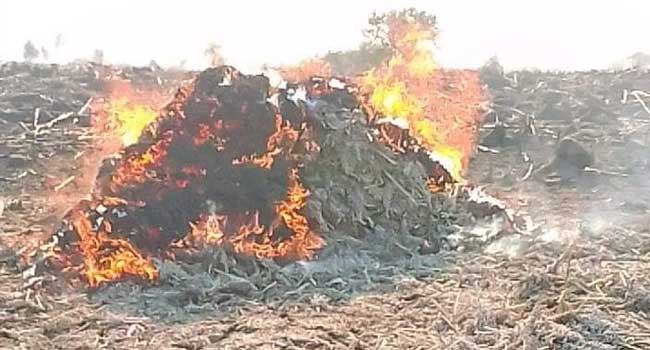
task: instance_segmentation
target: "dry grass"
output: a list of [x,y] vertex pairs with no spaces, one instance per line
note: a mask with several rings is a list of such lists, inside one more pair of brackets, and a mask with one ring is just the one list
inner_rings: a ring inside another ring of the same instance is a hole
[[478,254],[447,254],[449,269],[428,280],[404,279],[393,292],[359,296],[346,303],[333,305],[315,295],[300,303],[254,304],[242,307],[235,313],[207,315],[202,321],[168,325],[156,323],[149,320],[110,313],[100,305],[93,305],[81,294],[54,294],[22,288],[23,280],[4,263],[0,293],[0,342],[3,348],[130,349],[140,348],[231,349],[422,349],[426,348],[471,349],[647,349],[650,345],[650,254],[635,252],[633,246],[624,246],[621,242],[637,243],[650,242],[650,233],[629,232],[613,232],[611,238],[590,242],[579,242],[567,248],[549,244],[531,246],[525,255],[514,259]]

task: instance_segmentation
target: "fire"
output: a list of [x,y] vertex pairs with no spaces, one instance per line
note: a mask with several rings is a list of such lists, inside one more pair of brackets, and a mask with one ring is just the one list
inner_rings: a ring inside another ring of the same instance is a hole
[[153,90],[140,90],[133,87],[128,80],[107,80],[103,98],[92,105],[94,128],[105,136],[109,136],[119,140],[120,148],[126,147],[135,144],[145,129],[155,121],[160,114],[159,108],[165,101],[163,92]]
[[331,76],[331,68],[328,62],[318,58],[310,58],[302,61],[295,65],[280,67],[280,75],[286,80],[295,82],[302,81],[306,81],[312,77],[316,76],[325,77]]
[[109,101],[107,112],[108,117],[115,126],[115,129],[124,146],[129,146],[136,143],[144,129],[157,118],[158,112],[150,106],[133,104],[126,98],[120,98],[118,99]]
[[[325,245],[325,240],[312,230],[307,216],[303,212],[311,192],[302,185],[298,170],[319,146],[310,137],[318,129],[310,126],[311,115],[306,111],[309,96],[318,95],[343,84],[337,80],[314,79],[310,88],[296,84],[271,89],[264,77],[242,75],[231,66],[208,69],[196,77],[192,85],[180,88],[172,100],[162,108],[160,95],[136,90],[127,82],[112,82],[104,99],[93,107],[97,126],[120,144],[119,154],[102,165],[92,201],[82,202],[65,216],[63,228],[57,234],[63,243],[73,241],[73,254],[66,254],[70,245],[62,244],[59,256],[65,268],[80,272],[89,285],[93,286],[130,276],[152,281],[160,277],[149,256],[168,257],[175,255],[173,249],[200,249],[207,246],[229,247],[236,253],[262,258],[295,260],[312,258],[315,252]],[[416,157],[428,157],[431,161],[427,184],[432,191],[444,190],[452,182],[461,182],[475,142],[482,93],[477,73],[461,71],[444,71],[436,66],[432,52],[435,31],[426,25],[400,18],[390,18],[389,23],[389,40],[394,51],[386,66],[369,71],[361,80],[361,97],[357,86],[349,92],[353,104],[359,99],[369,114],[368,119],[378,127],[380,139],[398,152],[414,152]],[[291,81],[305,81],[314,76],[330,76],[330,66],[317,58],[282,70],[284,78]],[[269,101],[275,94],[276,104]]]
[[[70,224],[80,236],[77,245],[84,261],[82,274],[91,288],[108,281],[116,280],[128,276],[140,276],[152,281],[158,279],[158,271],[150,260],[146,259],[142,254],[127,241],[119,239],[109,238],[113,230],[109,221],[103,221],[98,228],[94,228],[87,214],[81,211],[74,211],[70,217]],[[107,198],[104,203],[99,204],[108,206],[116,203],[111,203],[111,198]]]
[[[230,245],[236,253],[263,258],[310,259],[314,252],[325,245],[324,240],[310,229],[308,219],[300,212],[304,207],[310,192],[301,185],[297,169],[292,169],[288,175],[289,183],[285,199],[274,204],[276,219],[266,226],[261,223],[259,213],[227,214],[203,214],[194,222],[189,223],[189,233],[183,240],[171,243],[169,247],[198,249],[208,246]],[[129,276],[154,281],[159,278],[159,272],[150,259],[131,243],[120,236],[109,219],[98,220],[92,216],[113,211],[129,204],[125,199],[104,196],[103,200],[85,201],[67,215],[69,230],[76,232],[78,237],[75,243],[77,254],[84,263],[75,265],[68,255],[59,255],[62,265],[69,269],[79,269],[84,279],[90,287],[96,287],[107,282],[118,280]],[[285,240],[276,239],[282,225],[288,229],[291,235]],[[159,231],[154,227],[149,227],[148,232],[152,240],[158,239]],[[205,169],[185,168],[186,172],[198,175],[205,174]]]
[[389,66],[396,70],[403,69],[407,69],[409,74],[415,76],[422,76],[432,73],[437,67],[433,55],[434,41],[436,34],[433,29],[422,23],[416,21],[412,22],[402,18],[392,17],[389,21],[389,40],[393,48],[398,54],[393,56],[389,62]]
[[[269,228],[266,240],[261,243],[248,240],[242,240],[234,244],[236,251],[262,257],[270,258],[281,257],[292,259],[301,259],[310,258],[315,250],[320,249],[325,243],[323,239],[310,230],[307,218],[299,212],[305,205],[306,200],[310,193],[300,183],[297,170],[293,169],[289,175],[289,187],[287,193],[287,197],[283,202],[276,203],[275,208],[279,221],[273,222]],[[269,243],[280,223],[280,221],[293,233],[290,238],[276,245]],[[255,231],[241,233],[240,238],[246,238],[250,233],[254,233]],[[256,226],[262,229],[263,227]]]
[[[144,151],[126,154],[125,161],[117,168],[112,176],[109,185],[110,193],[117,193],[121,188],[136,184],[144,184],[150,177],[150,169],[160,164],[168,154],[167,150],[173,140],[174,134],[173,130],[168,130],[163,132],[160,138],[148,146]],[[164,109],[154,115],[153,119],[138,132],[138,138],[149,123],[152,123],[161,116],[183,118],[181,106],[191,91],[191,87],[187,86],[183,86],[176,93],[172,99]],[[199,124],[198,136],[195,138],[194,142],[197,146],[203,143],[212,136],[210,128],[203,124]],[[193,172],[189,170],[192,167],[187,167],[181,170],[187,175],[196,175],[197,171]]]
[[[177,247],[189,247],[218,246],[226,244],[232,246],[235,252],[262,258],[310,259],[314,252],[325,245],[325,241],[310,229],[308,219],[299,212],[303,208],[310,193],[304,188],[300,182],[297,170],[293,169],[289,175],[289,186],[286,199],[275,204],[277,219],[267,227],[260,223],[259,213],[237,215],[231,216],[220,214],[201,215],[198,220],[190,224],[190,232],[182,241],[172,244]],[[274,244],[274,239],[280,224],[284,224],[292,233],[289,239]]]
[[112,175],[110,187],[113,192],[117,192],[119,188],[131,184],[142,184],[148,179],[148,175],[147,171],[151,166],[159,164],[167,154],[167,148],[171,142],[174,133],[168,132],[165,136],[145,150],[142,154],[136,155],[130,155],[126,160],[116,171],[114,175]]
[[63,227],[56,234],[59,250],[56,256],[66,270],[81,272],[83,279],[92,287],[130,276],[146,280],[157,280],[158,272],[149,257],[174,257],[179,249],[193,251],[210,246],[228,247],[235,253],[262,258],[295,260],[311,258],[326,242],[310,228],[310,222],[303,212],[310,193],[301,183],[298,170],[302,165],[303,149],[313,149],[303,145],[310,136],[303,118],[285,119],[280,108],[272,104],[259,104],[260,92],[269,95],[264,81],[255,76],[243,76],[227,66],[205,72],[189,87],[180,88],[173,99],[152,117],[138,116],[133,108],[124,108],[121,99],[108,100],[103,110],[109,121],[124,120],[129,132],[120,134],[125,145],[135,142],[104,163],[99,173],[92,201],[82,201],[65,215]]
[[279,114],[275,116],[275,131],[269,138],[267,142],[267,152],[258,156],[243,156],[242,158],[233,160],[233,165],[240,165],[248,163],[251,163],[262,168],[270,169],[274,162],[274,158],[284,152],[289,151],[291,147],[298,139],[299,133],[292,128],[289,121],[284,121]]
[[[474,145],[479,118],[479,108],[482,98],[482,93],[477,73],[470,72],[444,71],[438,68],[433,57],[433,44],[436,34],[433,28],[410,19],[394,16],[388,19],[388,38],[394,54],[386,66],[368,72],[361,81],[361,86],[369,95],[368,102],[371,110],[384,117],[377,121],[382,129],[384,123],[406,130],[431,157],[440,163],[455,181],[461,181]],[[404,151],[403,146],[389,141],[394,149]]]
[[182,240],[172,243],[172,247],[181,248],[192,248],[199,249],[205,246],[218,246],[223,244],[225,240],[225,235],[224,231],[227,223],[227,216],[218,214],[203,214],[194,222],[189,222],[190,229],[188,235]]

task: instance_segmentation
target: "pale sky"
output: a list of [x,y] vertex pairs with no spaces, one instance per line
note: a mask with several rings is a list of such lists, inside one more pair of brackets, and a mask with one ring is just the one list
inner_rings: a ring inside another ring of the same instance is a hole
[[[0,25],[0,61],[22,59],[23,45],[29,38],[38,46],[45,46],[56,61],[90,57],[95,49],[103,49],[107,61],[114,63],[147,64],[152,58],[165,66],[174,65],[185,59],[190,67],[200,68],[208,64],[202,53],[210,40],[221,45],[228,62],[246,70],[251,70],[263,63],[277,64],[294,62],[302,58],[335,50],[355,48],[362,39],[361,30],[372,10],[383,11],[413,6],[438,15],[440,30],[438,60],[447,67],[478,67],[495,53],[506,68],[536,67],[544,69],[580,69],[605,68],[612,63],[639,51],[650,52],[650,0],[565,0],[417,1],[326,0],[318,1],[299,1],[279,0],[257,1],[244,0],[230,1],[167,0],[53,1],[20,0],[16,1],[2,1]],[[53,48],[58,33],[63,34],[64,44],[59,50]]]

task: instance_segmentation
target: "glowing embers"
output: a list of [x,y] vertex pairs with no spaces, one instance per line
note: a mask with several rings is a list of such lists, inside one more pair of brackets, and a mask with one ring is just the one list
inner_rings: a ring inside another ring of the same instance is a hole
[[[260,216],[259,212],[232,215],[218,214],[204,214],[196,221],[190,224],[190,232],[183,240],[174,243],[174,247],[197,248],[208,246],[230,245],[235,252],[262,258],[306,259],[312,257],[313,252],[324,246],[325,242],[309,228],[309,223],[306,217],[299,212],[305,205],[309,192],[301,184],[296,170],[291,170],[289,176],[289,186],[286,199],[274,204],[276,218],[267,226],[260,222]],[[289,236],[284,238],[280,236],[282,229],[289,230]]]
[[[433,28],[414,20],[394,17],[388,20],[388,37],[394,55],[385,66],[368,72],[361,81],[361,87],[367,98],[364,102],[372,121],[377,123],[408,130],[408,135],[416,141],[417,146],[434,155],[455,181],[461,181],[476,139],[476,134],[481,115],[479,108],[483,96],[477,73],[467,71],[444,71],[436,67],[432,52],[432,44],[436,34]],[[395,150],[402,152],[407,151],[407,145],[403,144],[404,137],[393,137],[382,127],[381,139]]]
[[[127,204],[120,199],[107,197],[100,201],[94,201],[91,206],[92,210],[81,207],[70,212],[67,217],[70,232],[75,232],[78,236],[73,244],[73,253],[69,252],[65,255],[58,255],[65,269],[81,269],[81,274],[90,287],[95,287],[103,283],[117,280],[127,277],[137,277],[152,281],[158,279],[158,271],[151,261],[142,255],[129,241],[116,237],[112,223],[105,217],[112,215],[121,216],[119,206]],[[82,259],[83,264],[74,264],[76,254]]]

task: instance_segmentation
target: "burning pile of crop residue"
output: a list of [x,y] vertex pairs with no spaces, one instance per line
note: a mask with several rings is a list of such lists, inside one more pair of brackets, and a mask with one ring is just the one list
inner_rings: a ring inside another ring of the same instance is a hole
[[129,277],[155,281],[161,272],[153,260],[172,260],[211,247],[224,247],[231,255],[283,262],[321,258],[337,252],[342,235],[364,243],[368,250],[388,261],[405,255],[437,253],[445,244],[446,237],[479,217],[498,215],[507,217],[502,204],[482,196],[480,192],[463,184],[462,175],[473,146],[482,96],[476,72],[447,72],[424,65],[431,58],[422,50],[421,40],[428,38],[425,28],[400,22],[393,25],[406,40],[400,42],[387,69],[374,70],[358,85],[344,79],[317,77],[272,87],[267,77],[246,75],[227,65],[201,72],[191,86],[183,87],[155,120],[134,133],[129,130],[129,145],[116,157],[105,160],[90,200],[82,201],[69,211],[60,230],[52,237],[47,261],[69,275],[77,276],[93,287]]

